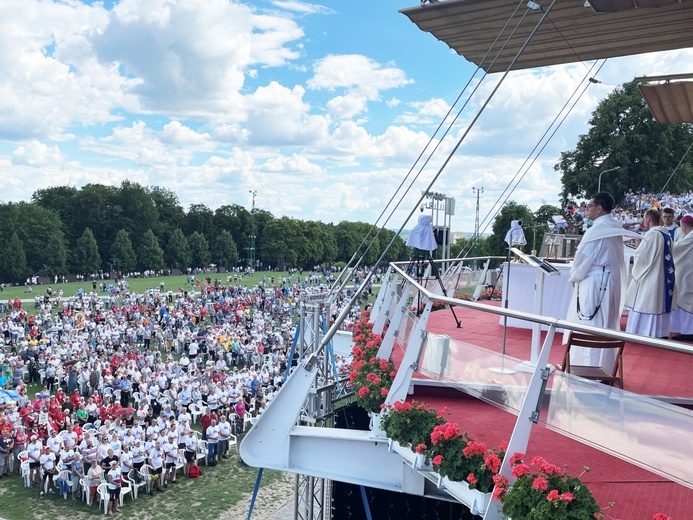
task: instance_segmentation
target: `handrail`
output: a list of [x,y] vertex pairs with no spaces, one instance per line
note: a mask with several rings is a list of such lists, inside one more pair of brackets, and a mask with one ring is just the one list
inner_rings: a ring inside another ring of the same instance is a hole
[[[626,332],[591,326],[556,318],[543,316],[531,313],[491,306],[469,301],[444,296],[433,293],[420,284],[403,270],[397,263],[390,263],[391,267],[428,298],[433,301],[437,301],[449,305],[462,307],[523,320],[544,325],[586,333],[600,335],[606,337],[645,345],[686,354],[693,354],[693,346],[673,342],[673,341],[647,337]],[[482,257],[485,259],[498,257]]]

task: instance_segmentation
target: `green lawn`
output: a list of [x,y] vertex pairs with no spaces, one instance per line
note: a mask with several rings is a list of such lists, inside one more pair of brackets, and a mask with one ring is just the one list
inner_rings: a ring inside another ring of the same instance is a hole
[[[92,281],[85,281],[62,284],[48,284],[32,286],[32,292],[28,293],[23,285],[4,289],[0,294],[0,300],[5,301],[17,297],[21,299],[33,299],[36,294],[44,294],[47,287],[52,287],[54,294],[61,287],[65,296],[75,295],[80,288],[88,292],[92,290]],[[147,289],[160,287],[160,282],[164,281],[164,289],[177,291],[179,287],[190,288],[187,275],[155,277],[145,278],[128,278],[127,280],[131,291],[142,293]],[[239,279],[236,283],[242,286],[253,286],[266,277],[266,283],[270,285],[272,276],[276,285],[284,277],[289,278],[289,274],[285,272],[257,272],[252,276],[245,276],[239,275]],[[205,284],[205,278],[218,279],[225,285],[228,276],[234,276],[230,273],[209,273],[211,274],[196,275],[196,279]],[[295,274],[292,278],[292,282],[305,279],[310,273],[304,271],[303,278]],[[112,280],[103,280],[104,284],[112,283]],[[97,287],[101,280],[97,281]],[[107,294],[103,292],[99,294]]]
[[[129,496],[125,498],[123,512],[117,516],[124,518],[133,518],[153,520],[191,519],[198,518],[218,518],[220,514],[237,504],[246,511],[243,518],[247,515],[247,509],[250,502],[246,494],[252,493],[258,473],[257,469],[244,465],[234,450],[230,457],[214,467],[201,466],[202,476],[197,479],[184,478],[179,472],[177,484],[170,484],[165,492],[149,496],[141,492],[134,503]],[[66,501],[59,495],[53,493],[40,498],[38,489],[26,489],[20,476],[0,478],[0,517],[9,520],[50,520],[63,519],[78,520],[103,516],[103,509],[97,510],[98,504],[87,505],[80,500],[72,501],[69,497]],[[282,476],[282,472],[265,470],[260,488],[270,485]]]

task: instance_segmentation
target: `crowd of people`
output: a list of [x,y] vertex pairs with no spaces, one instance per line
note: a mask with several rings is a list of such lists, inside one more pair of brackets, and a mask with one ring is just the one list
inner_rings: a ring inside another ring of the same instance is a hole
[[[35,300],[33,309],[26,309],[20,300],[9,301],[0,321],[4,341],[0,385],[6,401],[0,408],[0,477],[21,472],[22,461],[29,464],[28,486],[44,494],[66,483],[57,479],[61,470],[71,472],[69,493],[75,498],[82,496],[81,483],[90,489],[86,494],[93,499],[99,483],[106,482],[110,496],[108,511],[118,510],[120,486],[139,483],[143,466],[150,476],[149,493],[162,490],[175,481],[176,469],[188,476],[201,453],[211,466],[226,458],[234,439],[265,409],[268,400],[282,384],[289,366],[297,361],[298,352],[290,359],[298,306],[305,295],[328,291],[324,276],[295,276],[287,278],[265,279],[253,287],[206,278],[174,291],[156,287],[137,295],[121,285],[106,293],[82,291],[55,301],[55,290]],[[345,290],[332,312],[337,313],[349,296]],[[335,360],[339,371],[347,370],[347,361],[337,356]],[[29,386],[39,384],[40,391],[29,396]],[[357,307],[345,325],[359,318]]]
[[[693,213],[693,190],[680,194],[673,194],[668,191],[656,194],[645,190],[631,190],[624,194],[623,207],[616,205],[610,211],[612,217],[625,228],[634,232],[643,227],[645,212],[650,209],[657,209],[661,213],[665,212],[674,216],[670,225],[672,229],[674,223],[678,224],[685,214]],[[582,234],[593,225],[593,221],[588,214],[588,201],[583,201],[579,203],[571,202],[565,205],[564,212],[566,219],[565,228],[577,234]],[[555,223],[550,224],[555,227]]]

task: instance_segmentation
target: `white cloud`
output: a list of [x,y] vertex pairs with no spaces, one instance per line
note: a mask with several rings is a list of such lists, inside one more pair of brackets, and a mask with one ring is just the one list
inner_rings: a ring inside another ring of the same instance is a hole
[[335,12],[330,8],[322,5],[292,0],[276,0],[271,3],[279,8],[291,11],[294,11],[301,14],[332,14]]
[[36,141],[31,141],[26,144],[18,147],[13,151],[11,156],[13,165],[42,166],[59,164],[64,161],[64,157],[58,146],[47,146],[46,144]]

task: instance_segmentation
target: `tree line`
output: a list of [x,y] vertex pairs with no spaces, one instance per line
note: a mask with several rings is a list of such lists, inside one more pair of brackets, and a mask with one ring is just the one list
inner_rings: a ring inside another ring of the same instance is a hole
[[[148,187],[126,180],[119,186],[88,184],[81,188],[60,186],[37,190],[28,202],[0,204],[0,218],[4,224],[0,230],[0,246],[4,253],[0,258],[0,282],[20,282],[33,275],[87,274],[116,271],[126,272],[169,269],[203,268],[214,264],[223,269],[248,265],[249,257],[254,256],[256,268],[311,268],[316,265],[348,262],[360,247],[359,257],[365,250],[364,262],[373,264],[396,233],[383,229],[375,239],[369,223],[343,221],[337,224],[300,220],[287,217],[276,218],[268,211],[259,208],[252,212],[237,204],[225,205],[213,210],[203,204],[192,204],[186,212],[174,192],[157,186]],[[400,237],[396,238],[384,261],[407,259],[407,249]],[[367,235],[366,246],[360,245]]]

